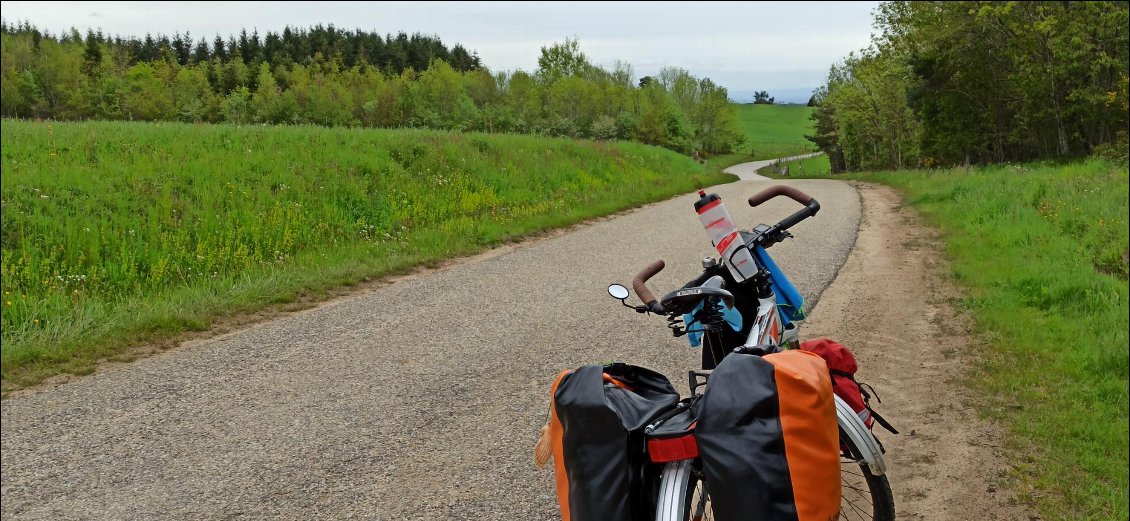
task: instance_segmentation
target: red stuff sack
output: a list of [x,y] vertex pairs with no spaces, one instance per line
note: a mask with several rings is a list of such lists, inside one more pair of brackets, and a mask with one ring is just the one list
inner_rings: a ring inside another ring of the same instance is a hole
[[[899,432],[869,406],[870,395],[864,388],[864,384],[859,383],[855,378],[855,374],[858,370],[857,360],[848,348],[830,339],[822,338],[801,342],[799,349],[817,354],[824,359],[828,367],[832,382],[833,392],[851,407],[865,424],[870,429],[875,421],[895,435]],[[876,400],[880,402],[876,392]]]

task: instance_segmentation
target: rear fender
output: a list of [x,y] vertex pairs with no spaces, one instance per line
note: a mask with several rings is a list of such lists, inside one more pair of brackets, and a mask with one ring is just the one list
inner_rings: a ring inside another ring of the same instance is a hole
[[843,433],[850,438],[854,445],[859,449],[861,458],[869,467],[873,475],[883,475],[886,470],[886,466],[881,448],[871,432],[851,407],[838,396],[833,395],[835,399],[838,425]]

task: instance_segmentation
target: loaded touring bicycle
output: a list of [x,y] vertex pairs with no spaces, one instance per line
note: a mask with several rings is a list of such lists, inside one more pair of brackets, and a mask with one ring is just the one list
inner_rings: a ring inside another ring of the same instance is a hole
[[561,372],[552,388],[551,417],[538,447],[539,464],[554,458],[563,519],[651,519],[670,521],[710,519],[803,520],[894,520],[894,507],[881,445],[871,431],[873,422],[895,431],[866,404],[870,396],[854,379],[855,359],[845,347],[826,339],[800,343],[796,321],[803,318],[802,298],[766,250],[791,236],[788,229],[820,211],[817,200],[790,186],[773,186],[749,198],[754,208],[777,196],[789,197],[805,207],[773,225],[761,224],[748,231],[737,229],[718,196],[701,192],[695,207],[721,257],[704,259],[702,273],[678,289],[656,299],[646,282],[664,268],[663,260],[647,265],[631,282],[643,305],[628,305],[629,289],[613,283],[608,292],[632,310],[664,317],[674,337],[687,336],[692,345],[701,345],[701,369],[688,372],[691,396],[681,399],[663,375],[623,363]]

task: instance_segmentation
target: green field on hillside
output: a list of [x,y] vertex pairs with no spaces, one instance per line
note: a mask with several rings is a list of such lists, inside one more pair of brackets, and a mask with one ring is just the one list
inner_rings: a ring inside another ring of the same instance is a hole
[[[757,172],[761,175],[785,179],[790,178],[821,178],[830,177],[830,162],[826,154],[819,156],[796,160],[782,162],[764,167]],[[782,167],[788,167],[788,175],[783,174]]]
[[[1032,500],[1046,519],[1126,519],[1130,513],[1127,496],[1130,383],[1128,270],[1128,167],[1095,159],[1063,165],[1007,165],[964,169],[853,173],[843,177],[892,185],[904,193],[906,203],[918,209],[931,224],[942,230],[952,273],[966,295],[963,304],[977,318],[979,361],[967,378],[971,386],[989,399],[982,409],[1011,428],[1010,451],[1023,498]],[[806,177],[826,177],[813,171]]]
[[815,146],[804,138],[805,134],[812,134],[813,122],[808,119],[814,108],[800,105],[737,104],[739,124],[748,141],[741,147],[744,153],[752,150],[754,159],[772,159],[809,153],[815,151]]
[[736,153],[714,156],[708,159],[708,167],[720,170],[735,164],[758,160],[786,157],[814,152],[815,148],[803,135],[812,133],[812,121],[808,119],[813,108],[799,105],[774,105],[732,104],[738,117],[740,127],[746,139]]
[[3,120],[2,135],[2,356],[5,390],[35,382],[52,372],[89,372],[97,359],[115,356],[123,347],[188,330],[206,330],[215,318],[290,301],[302,295],[474,251],[542,229],[564,225],[732,179],[709,172],[689,158],[664,149],[631,143],[605,143],[525,136],[335,128],[126,123],[39,123]]

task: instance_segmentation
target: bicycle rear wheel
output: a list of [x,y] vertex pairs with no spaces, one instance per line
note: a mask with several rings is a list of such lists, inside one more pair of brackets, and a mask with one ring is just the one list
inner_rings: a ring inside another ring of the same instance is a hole
[[[893,496],[886,476],[873,474],[859,456],[860,452],[847,436],[841,438],[842,447],[841,462],[841,496],[840,521],[893,521],[895,517]],[[684,460],[667,464],[662,474],[659,500],[656,517],[657,521],[687,521],[714,520],[711,508],[709,489],[697,464],[697,460]]]
[[668,463],[665,467],[662,475],[656,521],[714,520],[714,516],[710,507],[709,496],[700,470],[695,468],[696,460],[685,460]]
[[869,467],[862,459],[860,451],[849,437],[841,435],[841,501],[840,520],[849,521],[859,520],[864,521],[893,521],[895,517],[893,495],[886,475],[874,475]]

